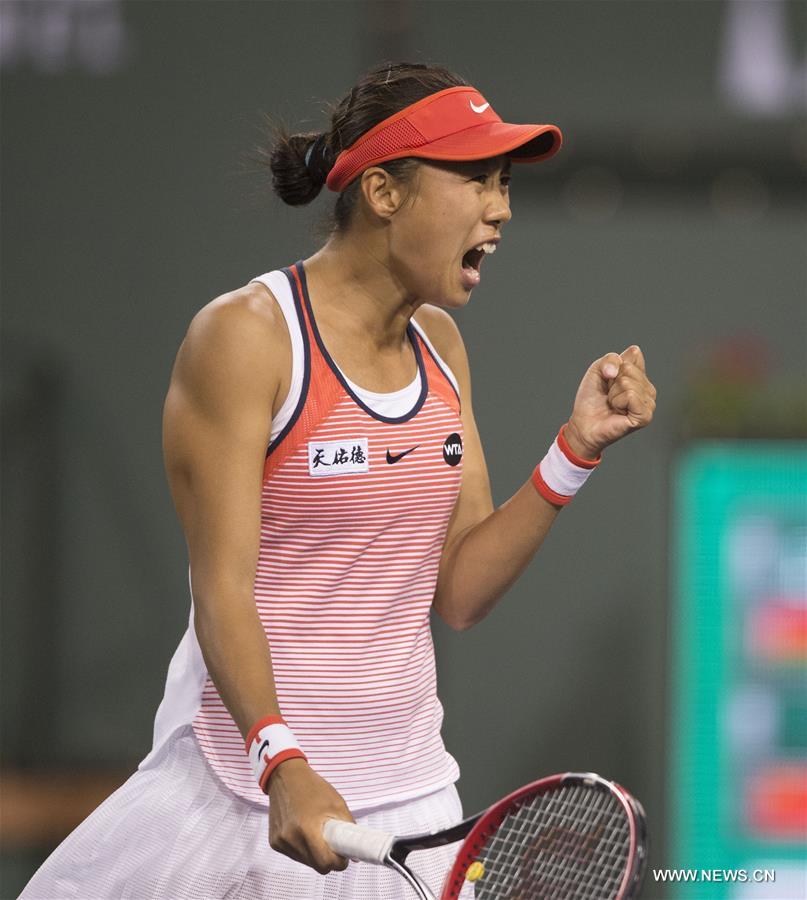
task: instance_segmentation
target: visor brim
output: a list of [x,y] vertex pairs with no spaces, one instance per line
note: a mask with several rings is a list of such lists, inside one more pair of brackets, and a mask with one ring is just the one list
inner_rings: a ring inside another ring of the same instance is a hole
[[457,162],[490,158],[498,156],[508,156],[515,162],[536,162],[548,159],[559,151],[563,139],[559,128],[553,125],[519,125],[500,122],[488,122],[439,139],[409,152],[411,156],[423,158]]

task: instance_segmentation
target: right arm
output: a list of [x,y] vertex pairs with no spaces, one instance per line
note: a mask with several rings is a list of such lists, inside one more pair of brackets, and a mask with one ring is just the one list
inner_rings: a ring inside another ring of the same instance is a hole
[[[258,615],[253,593],[260,541],[260,503],[265,452],[270,437],[272,411],[282,400],[283,373],[291,369],[290,340],[278,306],[261,285],[250,285],[211,302],[196,315],[178,353],[163,413],[163,446],[166,470],[173,498],[188,544],[197,638],[210,676],[243,736],[261,717],[280,714],[274,683],[269,645]],[[346,868],[347,861],[331,852],[321,837],[322,820],[329,816],[353,821],[341,796],[300,758],[281,763],[269,778],[271,846],[320,872]]]

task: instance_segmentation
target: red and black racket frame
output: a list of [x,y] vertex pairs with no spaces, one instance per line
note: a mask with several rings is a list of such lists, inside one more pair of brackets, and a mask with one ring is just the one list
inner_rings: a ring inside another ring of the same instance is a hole
[[543,778],[522,787],[503,798],[487,810],[466,819],[451,828],[437,834],[423,834],[395,840],[390,850],[387,861],[404,877],[411,882],[406,869],[402,865],[410,852],[450,844],[465,838],[446,881],[440,900],[457,900],[466,881],[466,872],[490,838],[508,815],[525,803],[555,788],[578,785],[590,788],[596,786],[611,793],[622,805],[629,823],[630,834],[626,870],[614,900],[630,900],[638,895],[646,865],[648,844],[645,813],[639,801],[617,783],[608,781],[593,773],[566,773]]

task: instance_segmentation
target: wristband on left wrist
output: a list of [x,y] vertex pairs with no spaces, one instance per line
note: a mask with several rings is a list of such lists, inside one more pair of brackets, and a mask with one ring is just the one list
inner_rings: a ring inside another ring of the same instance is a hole
[[575,454],[569,445],[565,435],[565,424],[543,459],[534,470],[531,481],[538,493],[553,506],[562,507],[569,503],[601,461],[601,454],[595,459],[586,459]]

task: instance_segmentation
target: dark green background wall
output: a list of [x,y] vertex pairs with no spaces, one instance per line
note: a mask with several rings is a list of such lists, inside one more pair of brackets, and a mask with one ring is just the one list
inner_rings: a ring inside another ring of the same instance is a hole
[[[5,59],[2,81],[2,199],[4,583],[2,717],[5,761],[12,765],[134,765],[147,750],[168,660],[188,620],[186,550],[164,480],[160,442],[161,408],[175,352],[191,317],[208,299],[313,251],[330,196],[301,211],[276,203],[242,158],[259,140],[263,111],[306,129],[324,124],[323,103],[342,95],[366,66],[388,56],[443,63],[470,78],[506,119],[557,122],[567,142],[556,161],[516,172],[512,190],[514,218],[468,307],[457,315],[471,358],[476,411],[498,503],[521,485],[569,412],[578,381],[593,358],[639,342],[660,395],[653,427],[608,450],[603,466],[556,527],[533,565],[490,618],[458,635],[435,623],[446,743],[462,765],[461,794],[469,812],[524,780],[561,769],[594,769],[631,787],[648,807],[656,865],[664,864],[668,727],[669,468],[682,430],[688,380],[709,349],[728,335],[752,334],[768,343],[775,376],[803,379],[805,340],[805,131],[802,105],[762,119],[731,106],[718,86],[730,4],[722,2],[458,2],[140,2],[110,5],[125,28],[125,59],[106,73],[91,73],[74,52],[60,70],[46,72],[29,51]],[[796,59],[804,45],[804,16],[797,4],[786,4],[788,46]],[[11,895],[34,861],[4,859],[4,896]],[[3,6],[34,32],[36,4],[7,1]],[[46,758],[37,738],[44,720],[50,733]]]

